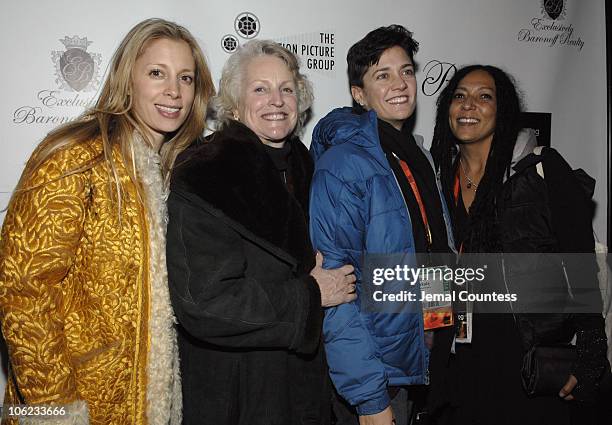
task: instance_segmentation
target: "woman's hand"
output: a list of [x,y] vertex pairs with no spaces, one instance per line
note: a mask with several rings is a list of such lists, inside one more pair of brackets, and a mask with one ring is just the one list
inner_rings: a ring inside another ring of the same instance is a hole
[[577,384],[577,378],[573,375],[570,374],[568,379],[566,383],[562,388],[559,393],[559,396],[568,401],[574,400],[574,396],[571,394]]
[[321,253],[317,251],[316,258],[316,266],[311,270],[310,275],[317,281],[321,294],[321,303],[323,307],[329,307],[334,306],[355,300],[357,296],[355,292],[355,286],[356,278],[354,274],[354,267],[351,265],[345,265],[339,268],[327,270],[322,268],[323,261],[323,257]]
[[359,425],[395,425],[395,421],[393,413],[391,406],[388,406],[385,410],[373,415],[367,415],[359,416]]

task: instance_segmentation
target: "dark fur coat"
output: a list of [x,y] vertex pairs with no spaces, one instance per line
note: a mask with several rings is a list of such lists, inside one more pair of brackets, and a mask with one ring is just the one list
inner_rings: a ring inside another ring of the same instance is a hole
[[288,169],[291,176],[293,194],[288,191],[264,146],[252,131],[240,123],[233,123],[202,142],[195,143],[178,158],[173,177],[169,201],[168,250],[168,271],[172,303],[180,324],[179,341],[183,390],[185,424],[329,424],[329,398],[327,372],[320,339],[323,313],[318,285],[308,273],[314,265],[314,255],[307,232],[307,212],[312,163],[307,151],[298,139],[288,141],[292,146]]

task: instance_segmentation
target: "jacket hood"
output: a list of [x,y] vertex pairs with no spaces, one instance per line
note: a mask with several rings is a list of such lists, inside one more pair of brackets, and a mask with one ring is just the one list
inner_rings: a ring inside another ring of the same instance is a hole
[[515,165],[528,155],[532,153],[534,149],[537,145],[537,140],[534,129],[529,128],[523,128],[519,133],[514,147],[512,159],[511,164],[511,176],[515,171],[514,169]]
[[[373,110],[359,115],[353,113],[351,107],[335,108],[318,122],[313,131],[313,135],[311,143],[311,152],[315,161],[328,149],[333,146],[342,144],[350,140],[356,144],[368,147],[375,145],[378,138],[377,116]],[[354,138],[353,136],[359,132],[363,132],[365,137]]]

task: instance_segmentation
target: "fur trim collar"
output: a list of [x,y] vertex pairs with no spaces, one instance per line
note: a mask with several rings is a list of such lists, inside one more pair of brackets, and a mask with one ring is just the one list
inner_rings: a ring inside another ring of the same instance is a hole
[[307,219],[309,188],[313,170],[312,161],[305,146],[296,138],[288,140],[292,145],[288,171],[293,181],[294,193],[290,194],[283,183],[278,172],[260,140],[249,128],[238,122],[232,122],[224,129],[215,133],[203,142],[196,142],[177,159],[177,167],[173,174],[172,186],[185,190],[196,195],[258,236],[289,253],[305,268],[314,266],[314,258],[308,236]]
[[158,153],[153,151],[140,136],[136,135],[133,140],[134,160],[143,191],[147,216],[149,239],[149,284],[150,290],[149,333],[150,345],[147,362],[147,424],[152,425],[181,425],[182,398],[174,314],[170,302],[166,264],[166,235],[167,213],[166,203],[168,191],[164,189],[161,171],[161,159]]

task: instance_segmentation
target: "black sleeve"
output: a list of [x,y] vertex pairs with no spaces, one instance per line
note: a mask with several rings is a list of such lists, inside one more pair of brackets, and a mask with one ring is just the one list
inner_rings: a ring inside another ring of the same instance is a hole
[[286,348],[302,352],[313,352],[319,343],[323,314],[319,289],[315,280],[308,274],[284,281],[280,281],[272,276],[259,280],[246,275],[247,258],[244,252],[244,245],[240,235],[219,217],[194,205],[179,196],[171,194],[168,203],[169,220],[167,238],[167,257],[169,284],[172,303],[176,315],[181,325],[194,337],[213,344],[226,347],[273,348]]
[[580,255],[564,255],[569,281],[574,290],[574,294],[582,305],[588,305],[588,312],[573,315],[573,323],[577,338],[576,344],[578,357],[572,372],[579,381],[574,393],[577,398],[586,400],[595,398],[598,384],[605,367],[609,367],[606,357],[607,346],[602,309],[602,304],[597,277],[598,268],[594,251],[594,239],[592,227],[592,210],[590,198],[568,164],[555,149],[548,149],[543,159],[543,165],[548,191],[554,231],[558,241],[560,251],[564,253],[584,253]]
[[570,166],[555,149],[545,149],[543,156],[543,167],[548,191],[554,231],[558,240],[560,251],[567,253],[594,253],[594,239],[592,227],[592,213],[591,202],[581,184],[575,176]]

